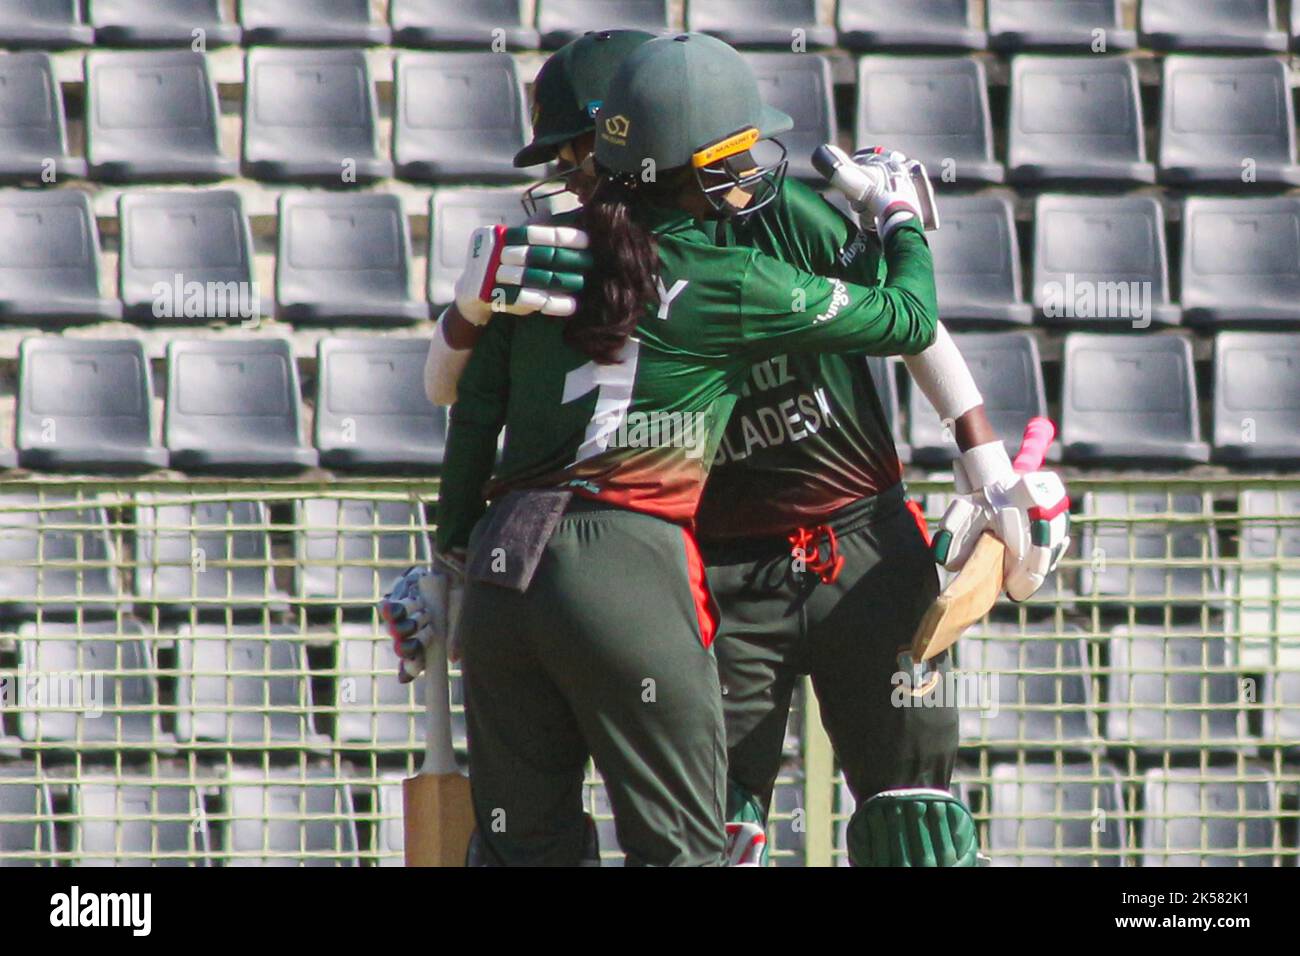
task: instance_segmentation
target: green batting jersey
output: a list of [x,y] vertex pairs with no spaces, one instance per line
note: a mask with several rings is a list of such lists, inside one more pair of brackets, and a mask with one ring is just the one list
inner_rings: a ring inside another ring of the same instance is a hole
[[[615,364],[598,364],[563,342],[563,320],[499,315],[486,327],[458,384],[458,401],[452,410],[438,509],[438,546],[443,549],[463,547],[488,498],[522,487],[569,488],[577,494],[685,524],[691,522],[733,409],[755,362],[786,355],[849,350],[874,354],[916,353],[930,346],[935,331],[937,309],[930,252],[923,233],[914,225],[901,226],[888,240],[889,275],[883,285],[867,286],[813,274],[752,248],[718,245],[697,221],[678,211],[654,210],[642,220],[656,235],[660,257],[659,304],[649,308]],[[505,449],[494,480],[484,489],[481,477],[491,473],[501,427],[506,429]]]
[[[697,515],[698,533],[704,540],[780,533],[821,522],[844,505],[895,486],[901,479],[901,468],[891,432],[864,356],[838,351],[776,354],[763,359],[750,368],[721,444]],[[714,236],[719,245],[750,247],[811,273],[871,286],[881,281],[883,264],[877,237],[859,229],[812,188],[788,179],[778,199],[756,215],[719,224]]]

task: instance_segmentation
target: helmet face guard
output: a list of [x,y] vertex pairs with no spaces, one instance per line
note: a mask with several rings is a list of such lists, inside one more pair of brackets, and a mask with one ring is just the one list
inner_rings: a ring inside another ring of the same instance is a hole
[[554,173],[529,187],[525,192],[521,200],[524,210],[530,218],[536,217],[542,209],[542,205],[555,197],[568,193],[579,193],[575,188],[575,180],[584,177],[595,183],[596,171],[594,149],[579,163],[566,163],[557,157],[556,161],[560,164]]
[[[702,148],[693,155],[692,162],[699,185],[714,210],[723,218],[750,216],[773,202],[780,193],[788,168],[788,151],[778,140],[772,139],[762,141],[774,155],[760,162],[751,150],[760,143],[760,132],[755,128],[750,128]],[[730,200],[737,189],[744,192],[750,201],[740,207]]]

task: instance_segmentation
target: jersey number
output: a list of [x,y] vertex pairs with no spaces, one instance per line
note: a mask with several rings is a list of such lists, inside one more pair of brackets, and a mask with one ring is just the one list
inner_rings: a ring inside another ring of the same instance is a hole
[[639,343],[629,338],[618,355],[619,361],[614,364],[603,365],[592,361],[572,371],[566,376],[562,402],[567,405],[584,397],[594,390],[598,390],[596,405],[573,463],[576,464],[606,451],[611,438],[624,423],[631,403],[639,356]]

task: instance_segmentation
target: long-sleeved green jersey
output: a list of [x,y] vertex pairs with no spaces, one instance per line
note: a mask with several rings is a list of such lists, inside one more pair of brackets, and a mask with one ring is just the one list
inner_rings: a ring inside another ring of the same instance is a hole
[[[644,221],[656,233],[660,260],[660,303],[647,311],[616,364],[600,365],[563,342],[563,320],[499,315],[487,326],[458,384],[458,401],[452,410],[438,511],[438,546],[443,549],[463,547],[488,498],[517,487],[571,488],[578,494],[685,524],[691,522],[730,415],[757,361],[822,351],[912,355],[930,346],[937,314],[930,250],[918,225],[905,225],[892,234],[887,245],[888,276],[881,286],[860,285],[813,274],[753,248],[718,245],[697,221],[678,211],[651,212]],[[485,489],[502,427],[507,428],[504,454],[492,485]]]

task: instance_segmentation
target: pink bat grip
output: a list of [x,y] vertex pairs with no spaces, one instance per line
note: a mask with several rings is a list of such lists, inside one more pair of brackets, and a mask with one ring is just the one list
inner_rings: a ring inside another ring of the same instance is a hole
[[1043,417],[1034,417],[1027,425],[1019,452],[1013,462],[1013,468],[1018,473],[1026,473],[1040,470],[1047,452],[1055,437],[1055,427],[1051,421]]

